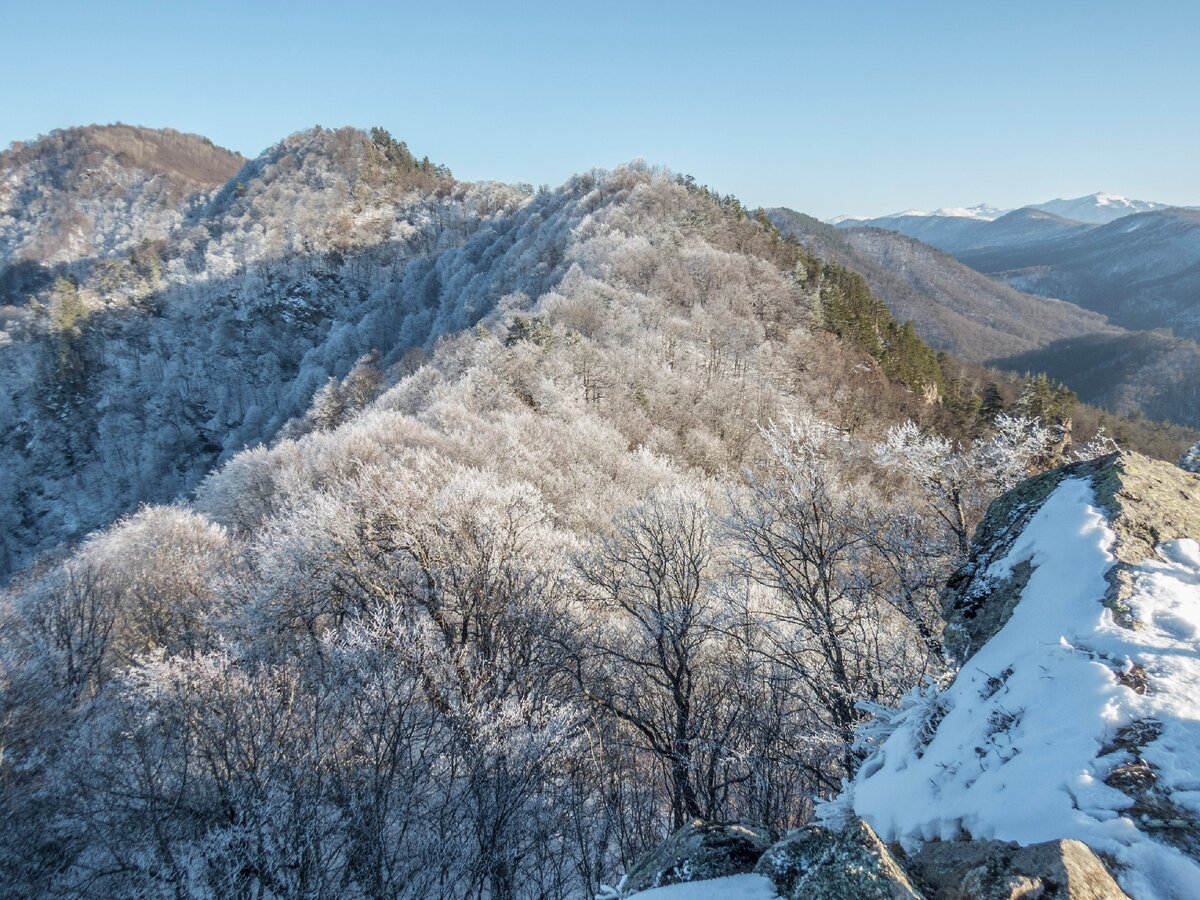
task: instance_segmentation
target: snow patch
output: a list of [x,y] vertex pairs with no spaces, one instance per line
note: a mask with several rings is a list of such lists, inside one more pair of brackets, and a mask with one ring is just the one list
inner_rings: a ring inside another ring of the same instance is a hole
[[[1126,869],[1118,874],[1124,889],[1141,898],[1180,898],[1200,896],[1200,865],[1179,851],[1150,838],[1143,823],[1129,812],[1133,799],[1104,782],[1115,768],[1133,761],[1131,751],[1113,747],[1121,729],[1142,722],[1157,723],[1140,756],[1156,770],[1158,787],[1179,807],[1200,811],[1200,679],[1200,549],[1192,540],[1172,541],[1161,548],[1161,559],[1144,563],[1136,575],[1131,610],[1141,625],[1136,631],[1118,625],[1104,602],[1115,537],[1085,480],[1067,479],[1049,497],[1004,558],[990,566],[988,576],[1002,580],[1024,561],[1035,569],[1009,621],[962,669],[953,684],[937,697],[944,714],[930,736],[926,704],[915,704],[895,716],[893,733],[867,762],[845,799],[886,841],[898,840],[910,849],[927,840],[962,838],[1012,840],[1025,844],[1072,837],[1116,858]],[[1153,689],[1141,694],[1125,686],[1138,671],[1152,679]]]
[[638,900],[776,900],[777,894],[773,883],[764,876],[753,874],[743,874],[657,888],[635,894]]

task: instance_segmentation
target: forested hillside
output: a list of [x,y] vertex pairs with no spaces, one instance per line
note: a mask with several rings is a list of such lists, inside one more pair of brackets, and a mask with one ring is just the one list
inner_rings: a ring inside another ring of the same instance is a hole
[[[924,679],[946,675],[939,590],[966,555],[989,501],[1034,471],[1114,449],[1070,392],[1043,376],[996,383],[932,349],[848,268],[820,258],[730,197],[644,164],[578,175],[554,191],[460,182],[383,131],[312,129],[273,146],[183,216],[165,237],[73,260],[29,296],[0,349],[6,568],[19,571],[0,597],[0,879],[13,894],[54,896],[567,898],[595,895],[672,830],[694,817],[795,827],[858,770],[857,729],[879,705],[893,705]],[[1180,453],[1186,436],[1115,421],[1129,438]],[[1059,419],[1075,414],[1074,446]]]
[[1003,280],[1021,290],[1065,299],[1106,315],[1115,323],[1131,329],[1171,328],[1178,336],[1200,339],[1200,318],[1195,301],[1200,288],[1200,209],[1170,209],[1127,216],[1111,223],[1043,242],[992,248],[983,247],[955,253],[965,264]]
[[[243,165],[243,158],[200,137],[176,132],[115,125],[60,130],[29,144],[16,144],[0,154],[0,274],[9,266],[67,263],[129,250],[145,239],[164,239],[189,211],[205,201],[206,195],[225,184]],[[11,294],[17,287],[15,274],[0,275],[0,285]],[[9,299],[19,303],[23,298],[15,293]]]
[[[1200,210],[1133,201],[1102,194],[1076,201],[1058,201],[1016,210],[991,221],[956,215],[910,215],[838,222],[838,229],[878,228],[911,237],[944,251],[966,265],[1023,292],[1066,301],[1105,316],[1112,324],[1131,330],[1171,329],[1179,338],[1200,339],[1200,320],[1194,303],[1200,287]],[[1066,220],[1052,210],[1075,210],[1087,221]]]
[[547,247],[579,212],[541,197],[517,217],[530,198],[509,186],[457,184],[443,169],[415,159],[387,136],[348,130],[299,133],[264,152],[162,238],[139,237],[153,222],[136,213],[127,225],[136,234],[127,251],[77,261],[67,268],[37,266],[44,287],[28,296],[0,339],[0,449],[8,462],[0,472],[0,502],[5,525],[0,532],[0,573],[21,566],[32,554],[110,523],[142,502],[169,500],[192,487],[218,460],[273,436],[284,422],[306,410],[315,391],[331,377],[341,378],[370,350],[383,354],[373,365],[390,366],[408,350],[472,323],[507,290],[539,287],[554,274]]
[[1102,316],[1068,303],[1021,293],[956,261],[953,257],[915,239],[879,228],[835,228],[789,209],[771,209],[770,218],[785,234],[792,234],[819,253],[860,272],[898,318],[913,321],[924,338],[935,348],[978,363],[1034,349],[1052,340],[1083,335],[1118,331]]
[[[771,210],[771,221],[818,253],[862,274],[875,294],[885,301],[898,318],[912,320],[920,336],[934,347],[963,359],[1019,374],[1045,373],[1071,388],[1084,402],[1107,409],[1115,415],[1178,423],[1191,428],[1200,427],[1200,405],[1191,386],[1200,381],[1200,344],[1164,331],[1132,332],[1109,322],[1104,316],[1062,300],[1024,293],[979,272],[932,247],[898,233],[878,228],[836,228],[789,209]],[[987,224],[964,218],[960,225],[998,225],[1015,213]],[[1126,433],[1139,430],[1126,426]]]

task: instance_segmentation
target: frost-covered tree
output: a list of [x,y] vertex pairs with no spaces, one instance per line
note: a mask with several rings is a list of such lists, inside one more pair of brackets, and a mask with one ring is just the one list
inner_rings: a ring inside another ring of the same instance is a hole
[[1053,442],[1051,432],[1037,420],[1018,416],[1001,415],[996,418],[993,434],[974,440],[967,448],[935,433],[924,433],[912,420],[888,430],[886,440],[876,446],[876,457],[880,464],[900,470],[914,479],[923,492],[930,506],[954,536],[960,557],[964,559],[969,552],[971,534],[991,500],[1027,476],[1044,457]]
[[721,667],[717,647],[722,615],[720,599],[713,586],[718,576],[715,540],[716,521],[704,496],[697,492],[683,489],[662,491],[618,518],[612,533],[581,562],[580,572],[585,585],[587,614],[604,617],[591,649],[581,648],[577,672],[581,686],[591,700],[632,729],[668,771],[673,828],[712,811],[703,808],[696,782],[703,752],[714,752],[710,742],[718,739],[720,703],[715,672]]
[[810,724],[828,743],[828,760],[813,773],[821,790],[833,790],[840,775],[852,773],[857,763],[852,748],[855,726],[863,718],[857,703],[893,696],[922,664],[921,654],[911,655],[905,641],[905,619],[890,619],[887,612],[888,580],[875,537],[882,523],[876,500],[866,487],[843,475],[837,460],[846,450],[846,438],[826,424],[808,417],[768,428],[763,435],[769,454],[760,472],[751,473],[728,526],[747,554],[745,576],[769,591],[758,611],[761,651],[787,670]]

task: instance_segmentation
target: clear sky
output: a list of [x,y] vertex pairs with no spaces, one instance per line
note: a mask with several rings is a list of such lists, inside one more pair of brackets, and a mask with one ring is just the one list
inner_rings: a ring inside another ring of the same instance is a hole
[[822,217],[979,203],[1011,206],[1103,190],[1144,199],[1200,205],[1200,2],[1038,0],[845,2],[505,2],[227,2],[223,0],[0,0],[0,146],[69,125],[116,121],[197,132],[249,156],[308,125],[380,125],[461,177],[557,184],[574,172],[640,158],[689,174],[752,205],[787,205]]

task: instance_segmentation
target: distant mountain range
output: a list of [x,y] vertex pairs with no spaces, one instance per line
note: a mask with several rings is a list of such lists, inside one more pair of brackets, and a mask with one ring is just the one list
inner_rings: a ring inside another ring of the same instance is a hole
[[913,213],[867,220],[841,220],[838,229],[876,228],[907,235],[953,255],[961,262],[1020,291],[1065,300],[1107,316],[1112,323],[1134,330],[1171,329],[1175,334],[1200,340],[1200,210],[1098,194],[1075,200],[1060,200],[1015,210],[988,220],[979,209],[972,215]]
[[[1170,208],[1172,204],[1150,201],[1135,200],[1104,192],[1098,192],[1087,196],[1071,199],[1057,199],[1041,203],[1027,205],[1021,209],[1044,211],[1065,219],[1091,224],[1105,224],[1130,214]],[[968,207],[944,207],[929,212],[912,209],[882,217],[839,216],[831,220],[831,224],[871,224],[882,219],[925,217],[936,218],[955,218],[988,221],[998,219],[1016,210],[996,207],[986,203]]]

